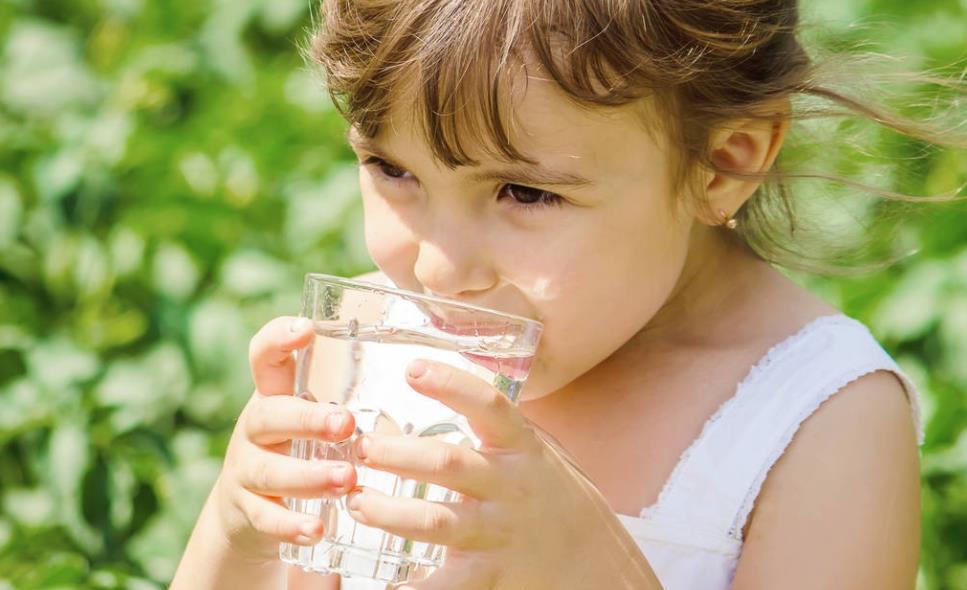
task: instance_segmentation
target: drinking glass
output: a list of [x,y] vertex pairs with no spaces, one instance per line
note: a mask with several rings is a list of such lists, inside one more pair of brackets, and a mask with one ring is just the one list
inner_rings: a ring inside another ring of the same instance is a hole
[[[307,460],[338,460],[353,463],[357,471],[357,485],[369,487],[391,496],[447,502],[458,501],[459,494],[442,486],[412,480],[366,467],[353,455],[354,440],[365,433],[432,438],[479,449],[479,442],[464,417],[439,402],[418,394],[405,381],[405,369],[412,360],[419,358],[441,361],[479,376],[516,403],[531,366],[542,329],[540,322],[484,308],[368,282],[318,274],[306,275],[302,315],[312,321],[315,337],[307,347],[297,352],[296,395],[315,402],[341,405],[355,416],[356,430],[348,440],[337,443],[309,440],[293,440],[291,455]],[[425,577],[443,562],[445,547],[411,540],[360,524],[349,515],[344,499],[285,499],[288,509],[322,518],[325,524],[322,541],[310,547],[284,543],[280,547],[280,559],[308,570],[393,583],[406,582]]]

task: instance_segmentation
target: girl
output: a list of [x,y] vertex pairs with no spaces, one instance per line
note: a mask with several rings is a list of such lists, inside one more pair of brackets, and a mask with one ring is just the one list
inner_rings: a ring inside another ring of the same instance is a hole
[[[357,520],[409,538],[448,545],[445,566],[407,589],[617,589],[716,590],[913,588],[919,541],[918,441],[922,435],[915,389],[864,327],[784,278],[769,262],[792,263],[791,208],[777,161],[800,95],[818,97],[914,136],[920,128],[825,87],[796,37],[797,8],[795,0],[485,0],[328,0],[311,55],[325,67],[329,88],[350,124],[349,140],[359,159],[367,246],[381,273],[367,278],[539,319],[545,324],[541,347],[518,408],[481,381],[444,364],[414,361],[405,377],[410,386],[466,415],[485,445],[479,450],[408,438],[363,437],[356,449],[366,465],[460,491],[464,500],[451,504],[396,500],[356,487],[351,464],[310,464],[287,457],[290,439],[342,440],[353,431],[352,415],[293,397],[293,351],[309,343],[312,329],[295,317],[272,320],[252,339],[250,359],[256,390],[236,426],[223,468],[189,542],[172,587],[178,590],[340,588],[340,580],[286,569],[276,556],[280,540],[311,545],[321,536],[321,523],[284,509],[280,497],[343,496]],[[342,589],[371,587],[344,579]]]

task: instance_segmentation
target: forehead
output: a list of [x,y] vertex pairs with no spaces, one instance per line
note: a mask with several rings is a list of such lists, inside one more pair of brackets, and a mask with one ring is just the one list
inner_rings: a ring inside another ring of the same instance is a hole
[[[507,132],[507,141],[526,158],[534,162],[558,164],[580,173],[592,174],[620,164],[626,154],[636,154],[642,158],[652,157],[660,148],[657,142],[657,113],[652,99],[646,98],[619,106],[588,106],[580,104],[566,93],[535,64],[531,63],[509,69],[513,75],[504,86],[507,90],[501,94],[501,111]],[[423,100],[417,88],[412,87],[403,92],[391,105],[373,141],[396,154],[412,154],[417,151],[430,159],[432,136],[417,106]],[[452,125],[471,158],[480,165],[522,163],[494,148],[495,139],[486,132],[484,126],[458,123]],[[475,120],[463,112],[462,120]]]

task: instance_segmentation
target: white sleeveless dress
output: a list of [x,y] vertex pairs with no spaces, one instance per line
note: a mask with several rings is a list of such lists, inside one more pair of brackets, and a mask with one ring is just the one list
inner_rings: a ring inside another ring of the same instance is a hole
[[[654,505],[644,508],[638,516],[617,515],[642,550],[665,590],[725,590],[730,588],[743,544],[742,530],[768,472],[788,446],[802,423],[827,399],[855,379],[879,370],[891,371],[901,379],[910,401],[919,444],[923,441],[919,394],[906,376],[861,323],[841,314],[818,318],[770,349],[739,384],[735,393],[708,419],[699,435],[681,457]],[[355,579],[343,579],[342,590],[383,590],[386,585]]]

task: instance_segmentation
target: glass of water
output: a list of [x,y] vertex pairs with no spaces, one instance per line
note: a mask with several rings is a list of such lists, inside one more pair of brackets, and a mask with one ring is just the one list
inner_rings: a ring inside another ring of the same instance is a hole
[[[442,404],[416,393],[405,381],[405,368],[416,357],[441,361],[480,376],[516,403],[529,371],[542,329],[540,322],[488,309],[367,282],[311,273],[305,280],[303,315],[312,321],[316,335],[311,344],[297,353],[296,395],[316,402],[342,405],[355,416],[356,428],[352,437],[339,443],[307,440],[292,441],[292,455],[307,460],[338,460],[352,462],[357,470],[357,485],[370,487],[389,495],[435,501],[457,501],[460,495],[452,490],[365,467],[353,454],[354,439],[370,431],[384,435],[427,437],[477,448],[480,444],[465,418]],[[441,565],[445,553],[442,546],[409,540],[356,522],[346,509],[345,499],[288,499],[288,509],[319,517],[326,523],[322,541],[311,548],[285,543],[279,548],[282,560],[308,570],[391,583],[407,582],[422,578]]]

